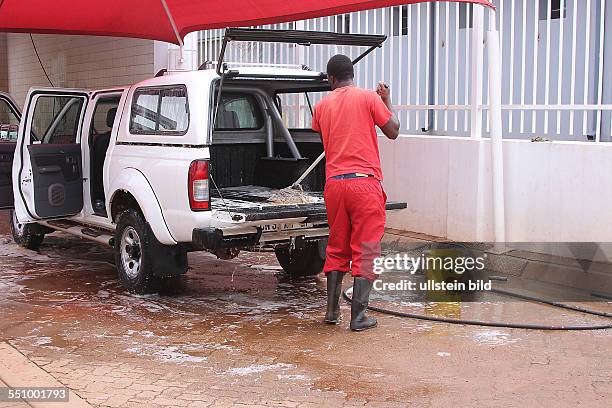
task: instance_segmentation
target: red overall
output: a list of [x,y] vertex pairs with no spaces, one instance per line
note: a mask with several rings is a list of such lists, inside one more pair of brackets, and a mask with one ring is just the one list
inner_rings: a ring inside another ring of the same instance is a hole
[[[352,86],[337,88],[315,106],[312,129],[321,134],[326,155],[326,183],[324,196],[327,210],[330,233],[324,269],[325,274],[334,271],[347,272],[352,271],[353,276],[363,277],[372,281],[376,278],[372,271],[372,259],[380,255],[380,242],[384,233],[386,196],[381,185],[382,174],[375,126],[383,127],[393,115],[376,93]],[[353,173],[371,176],[366,177],[339,179],[333,177]]]

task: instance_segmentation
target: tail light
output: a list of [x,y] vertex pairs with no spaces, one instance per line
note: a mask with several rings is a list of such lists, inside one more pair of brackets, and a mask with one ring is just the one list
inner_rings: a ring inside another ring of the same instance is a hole
[[191,163],[188,178],[188,187],[190,207],[192,211],[201,211],[210,210],[209,178],[209,161],[199,160]]

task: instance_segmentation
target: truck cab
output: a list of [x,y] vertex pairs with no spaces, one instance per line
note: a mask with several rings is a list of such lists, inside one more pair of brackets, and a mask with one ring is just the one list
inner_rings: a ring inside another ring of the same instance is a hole
[[[320,136],[310,129],[311,95],[329,91],[325,74],[301,68],[253,67],[230,68],[220,60],[218,67],[189,72],[166,72],[129,87],[99,90],[33,88],[29,91],[19,129],[12,170],[14,209],[11,225],[15,241],[34,250],[49,232],[62,231],[113,247],[120,279],[129,290],[139,293],[155,291],[161,283],[187,272],[187,251],[207,250],[224,259],[236,256],[242,250],[273,249],[283,269],[290,275],[303,276],[318,274],[322,269],[329,230],[322,194],[325,183],[325,161],[315,161],[324,152]],[[246,35],[278,37],[267,30],[228,30],[227,38],[239,39]],[[314,168],[302,182],[303,191],[294,193],[286,189],[316,162]],[[388,210],[405,208],[403,203],[387,203]]]

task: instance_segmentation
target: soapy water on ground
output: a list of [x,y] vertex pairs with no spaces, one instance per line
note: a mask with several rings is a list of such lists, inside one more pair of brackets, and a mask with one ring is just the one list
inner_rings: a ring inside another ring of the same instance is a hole
[[277,371],[279,370],[284,371],[289,370],[295,368],[295,366],[288,364],[278,363],[271,365],[252,365],[245,367],[232,368],[227,370],[223,373],[224,375],[241,376],[256,374],[268,371]]
[[126,352],[135,354],[139,356],[153,357],[155,359],[163,362],[176,364],[179,365],[185,365],[201,363],[207,360],[207,357],[193,355],[183,350],[178,346],[163,346],[156,348],[152,348],[148,345],[146,346],[136,346],[123,350]]
[[[424,406],[435,397],[448,395],[451,402],[459,395],[470,396],[467,388],[479,383],[500,390],[509,382],[520,385],[509,375],[518,369],[517,378],[528,379],[535,392],[545,392],[548,383],[575,375],[574,382],[585,390],[594,369],[601,375],[609,370],[606,362],[612,331],[588,333],[556,333],[470,327],[391,317],[378,314],[379,328],[357,335],[348,330],[350,307],[342,300],[343,321],[338,327],[321,324],[325,303],[325,280],[321,277],[289,280],[280,269],[272,253],[242,253],[235,260],[221,261],[206,253],[190,254],[190,272],[158,294],[139,296],[128,293],[118,281],[111,249],[59,234],[47,237],[39,253],[19,248],[6,236],[0,236],[0,315],[0,340],[8,341],[21,350],[52,360],[58,358],[80,359],[84,365],[111,362],[141,362],[184,378],[200,378],[208,372],[229,383],[237,390],[265,383],[290,399],[296,390],[284,391],[289,387],[299,387],[299,395],[322,390],[358,400],[352,406],[364,401],[385,399],[391,406],[419,405]],[[418,296],[405,298],[375,294],[372,304],[396,310],[460,318],[518,321],[539,323],[592,322],[590,318],[520,302],[502,303],[496,301],[468,304],[440,304]],[[586,341],[590,346],[584,357],[588,364],[569,367],[554,359],[546,376],[537,377],[528,361],[547,361],[543,356],[552,351],[573,355],[582,352]],[[484,362],[495,361],[486,372],[470,361]],[[525,358],[525,372],[515,362]],[[494,348],[495,355],[486,355],[486,350]],[[352,283],[347,276],[345,288]],[[462,406],[474,405],[463,400]]]
[[474,341],[480,344],[496,346],[512,344],[521,341],[519,337],[512,336],[509,332],[505,332],[500,330],[479,330],[472,334],[471,336]]

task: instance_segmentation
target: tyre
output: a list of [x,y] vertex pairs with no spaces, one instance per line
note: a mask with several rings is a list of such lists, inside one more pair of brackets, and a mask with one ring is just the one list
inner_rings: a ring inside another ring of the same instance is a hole
[[115,235],[115,244],[114,248],[116,265],[120,279],[124,287],[133,293],[144,294],[157,291],[162,283],[167,282],[169,278],[173,278],[187,271],[187,256],[185,250],[176,246],[167,246],[159,243],[141,213],[133,209],[129,209],[119,215]]
[[325,252],[320,250],[318,242],[309,242],[301,249],[296,249],[290,252],[288,246],[280,246],[275,248],[275,254],[280,265],[289,276],[296,277],[300,277],[313,276],[319,274],[323,269],[325,257],[321,254]]
[[13,240],[20,246],[32,250],[38,250],[44,239],[44,234],[40,233],[35,233],[35,224],[20,224],[17,219],[14,211],[10,211],[10,215],[11,220],[10,224]]

